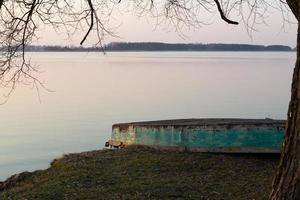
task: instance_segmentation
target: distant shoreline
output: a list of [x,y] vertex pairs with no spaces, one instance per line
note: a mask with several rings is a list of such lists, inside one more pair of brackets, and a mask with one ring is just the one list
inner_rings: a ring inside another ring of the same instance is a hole
[[118,53],[135,52],[296,52],[292,50],[290,51],[255,51],[246,51],[248,50],[241,51],[243,50],[237,51],[224,51],[220,50],[210,51],[196,51],[172,50],[164,50],[148,51],[144,50],[146,51],[139,50],[141,51],[135,50],[121,51],[117,51],[97,50],[87,50],[77,51],[69,50],[63,51],[65,50],[59,51],[51,51],[47,50],[49,51],[25,51],[28,52],[34,52],[46,53],[55,52],[59,53],[68,52],[73,53],[71,52],[78,53],[87,53],[91,52],[104,53],[104,54],[114,52]]
[[[270,45],[266,46],[262,45],[238,44],[201,44],[187,43],[189,44],[181,43],[176,44],[174,43],[167,43],[145,42],[114,42],[106,45],[101,48],[99,47],[92,47],[70,46],[27,46],[25,50],[28,52],[159,52],[196,52],[214,52],[212,51],[221,52],[291,52],[296,50],[288,46],[282,45]],[[5,47],[0,50],[5,51]]]

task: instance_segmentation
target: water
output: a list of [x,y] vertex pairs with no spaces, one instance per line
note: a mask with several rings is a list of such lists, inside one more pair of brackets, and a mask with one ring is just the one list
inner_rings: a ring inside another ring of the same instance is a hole
[[100,53],[31,53],[32,61],[40,66],[42,73],[39,78],[46,81],[46,87],[56,92],[41,91],[42,103],[39,103],[36,91],[26,86],[20,87],[11,97],[5,105],[0,106],[0,116],[1,120],[0,131],[0,181],[13,174],[26,170],[30,171],[48,167],[50,161],[67,153],[101,149],[110,136],[112,123],[121,122],[182,118],[221,117],[256,118],[268,118],[285,119],[290,93],[292,71],[295,60],[295,53],[290,52],[131,52],[129,53],[109,53],[105,56]]

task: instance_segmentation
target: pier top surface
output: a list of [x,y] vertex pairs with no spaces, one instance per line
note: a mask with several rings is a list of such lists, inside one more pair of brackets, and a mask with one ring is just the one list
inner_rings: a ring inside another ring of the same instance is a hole
[[147,121],[138,122],[122,123],[118,123],[113,125],[113,129],[114,127],[135,126],[191,126],[218,125],[271,125],[269,126],[276,125],[280,125],[284,126],[286,122],[286,120],[276,120],[267,118],[265,119],[250,119],[228,118],[205,118],[197,119],[191,118],[193,119],[177,119],[169,120]]

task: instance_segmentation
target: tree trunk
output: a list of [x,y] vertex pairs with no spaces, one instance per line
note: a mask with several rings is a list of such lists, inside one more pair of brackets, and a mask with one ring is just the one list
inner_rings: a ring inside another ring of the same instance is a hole
[[[297,59],[295,67],[293,76],[291,94],[291,98],[288,111],[288,116],[285,134],[285,139],[282,147],[281,154],[281,158],[278,170],[275,178],[273,182],[273,187],[272,191],[270,195],[270,200],[300,200],[300,51],[300,27],[298,22],[297,47]],[[300,0],[287,0],[287,2],[291,8],[297,19],[299,19],[298,16],[300,5]]]

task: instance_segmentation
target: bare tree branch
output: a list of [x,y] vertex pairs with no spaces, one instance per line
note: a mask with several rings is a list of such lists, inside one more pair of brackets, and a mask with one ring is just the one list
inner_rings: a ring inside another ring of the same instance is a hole
[[286,0],[287,3],[291,9],[291,10],[299,22],[299,16],[298,1],[296,0]]
[[86,34],[83,38],[81,42],[80,43],[81,46],[85,41],[93,28],[94,24],[94,17],[95,11],[93,7],[92,1],[91,0],[87,0],[89,5],[90,11],[90,19],[91,17],[90,21],[90,25],[88,30]]
[[238,25],[239,23],[235,21],[233,21],[227,18],[224,13],[221,7],[221,5],[219,1],[220,0],[214,0],[217,6],[217,8],[219,12],[222,19],[229,24],[231,24]]

